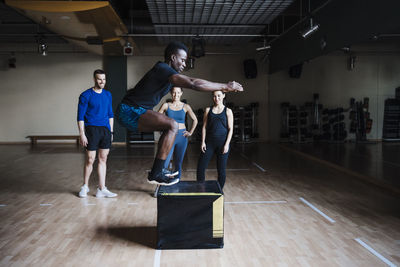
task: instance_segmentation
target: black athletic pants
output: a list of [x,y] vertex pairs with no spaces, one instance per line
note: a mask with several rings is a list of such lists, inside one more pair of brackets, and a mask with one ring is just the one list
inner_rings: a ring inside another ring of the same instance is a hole
[[213,137],[206,140],[206,149],[205,153],[201,152],[199,158],[197,168],[197,181],[201,182],[205,182],[205,171],[208,165],[214,154],[216,155],[217,165],[218,177],[218,181],[222,189],[225,183],[226,177],[226,166],[230,149],[229,147],[228,153],[222,154],[224,145],[226,140],[226,135],[221,137]]

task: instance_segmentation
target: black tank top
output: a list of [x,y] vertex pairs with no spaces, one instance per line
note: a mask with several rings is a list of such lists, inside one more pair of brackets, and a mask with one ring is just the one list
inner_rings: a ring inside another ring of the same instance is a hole
[[207,123],[206,137],[220,137],[224,136],[226,137],[228,133],[228,127],[226,111],[226,106],[220,114],[216,114],[212,112],[212,105],[208,114]]

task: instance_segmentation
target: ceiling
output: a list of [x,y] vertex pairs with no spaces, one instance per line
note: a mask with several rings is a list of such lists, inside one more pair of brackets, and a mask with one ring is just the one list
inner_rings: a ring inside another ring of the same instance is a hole
[[120,54],[127,39],[134,45],[145,39],[163,45],[172,40],[180,40],[190,45],[192,38],[197,35],[203,38],[207,44],[218,45],[239,45],[251,42],[262,42],[276,37],[298,21],[305,12],[304,0],[154,0],[98,1],[67,1],[5,0],[0,3],[0,48],[6,44],[16,43],[36,45],[39,38],[44,39],[49,44],[73,44],[95,53],[109,55]]

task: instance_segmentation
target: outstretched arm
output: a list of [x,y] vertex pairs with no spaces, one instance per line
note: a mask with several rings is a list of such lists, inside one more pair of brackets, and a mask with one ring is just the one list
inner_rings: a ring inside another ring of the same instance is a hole
[[176,86],[181,87],[192,89],[198,91],[203,91],[210,92],[215,91],[232,92],[243,91],[242,85],[234,81],[226,83],[218,83],[205,80],[191,77],[185,75],[179,74],[175,74],[170,76],[169,80],[172,84]]

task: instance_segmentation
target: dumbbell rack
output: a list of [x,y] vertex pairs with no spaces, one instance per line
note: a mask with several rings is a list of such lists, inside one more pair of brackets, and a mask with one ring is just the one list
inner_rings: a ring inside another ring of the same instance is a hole
[[400,141],[400,99],[386,99],[385,102],[384,116],[383,131],[382,137],[383,141]]
[[258,103],[252,103],[246,106],[233,106],[232,109],[234,117],[234,124],[233,139],[237,142],[242,143],[246,143],[250,142],[254,138],[258,138],[259,136],[257,128],[258,107]]
[[370,133],[372,126],[372,119],[370,118],[369,107],[369,98],[365,97],[362,101],[357,101],[353,98],[350,99],[350,133],[355,133],[356,138],[355,141],[359,143],[376,143],[367,140],[367,134]]

